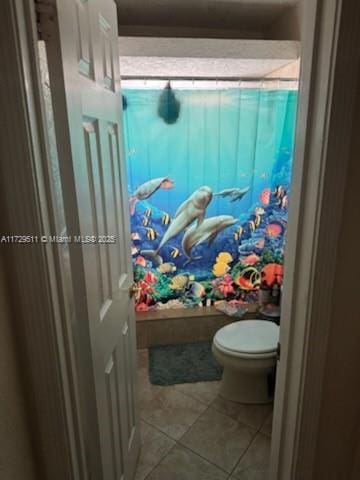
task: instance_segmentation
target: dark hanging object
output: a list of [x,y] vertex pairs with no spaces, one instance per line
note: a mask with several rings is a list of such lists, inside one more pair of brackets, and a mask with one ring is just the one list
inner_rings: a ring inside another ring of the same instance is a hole
[[122,95],[122,104],[123,110],[124,112],[127,108],[128,104],[126,96],[123,93]]
[[158,113],[159,117],[163,119],[167,124],[174,124],[177,120],[179,116],[180,110],[180,103],[177,99],[172,89],[169,80],[166,85],[159,98]]

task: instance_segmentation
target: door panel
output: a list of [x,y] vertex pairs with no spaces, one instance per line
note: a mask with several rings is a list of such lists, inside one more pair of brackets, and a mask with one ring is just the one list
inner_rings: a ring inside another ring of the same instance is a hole
[[110,26],[102,15],[99,15],[100,37],[101,44],[102,64],[103,68],[102,73],[102,81],[104,86],[110,90],[114,91],[114,70],[112,50],[111,39],[111,34],[112,34]]
[[89,6],[89,2],[87,1],[77,0],[76,5],[76,19],[77,47],[79,67],[79,72],[89,77],[93,78],[93,65],[91,53],[91,46],[90,42],[91,38],[90,31]]
[[[73,241],[69,246],[71,271],[75,302],[74,336],[82,340],[77,347],[87,392],[94,391],[86,400],[94,406],[83,410],[96,412],[96,418],[84,419],[89,431],[98,441],[89,443],[88,464],[94,478],[106,480],[131,479],[135,470],[135,464],[139,449],[139,434],[136,398],[136,354],[134,309],[129,294],[132,278],[127,205],[126,171],[123,147],[121,116],[122,112],[119,82],[119,63],[117,45],[117,19],[115,5],[112,0],[57,0],[58,27],[48,42],[48,60],[62,183],[63,187],[67,235],[82,237],[83,243]],[[97,239],[110,236],[117,238],[115,243],[92,242],[93,236]],[[83,369],[87,363],[90,374]]]
[[123,442],[120,441],[121,437],[121,425],[120,406],[119,389],[117,364],[116,353],[114,352],[105,368],[105,372],[107,388],[107,393],[108,409],[110,413],[111,441],[111,454],[113,466],[113,470],[114,478],[119,479],[124,478],[124,471],[123,458],[125,457],[125,453],[123,449]]

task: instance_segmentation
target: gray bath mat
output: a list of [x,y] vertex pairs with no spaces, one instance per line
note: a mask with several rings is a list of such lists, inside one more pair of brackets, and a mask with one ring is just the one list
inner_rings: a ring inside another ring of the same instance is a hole
[[155,385],[168,385],[206,381],[211,381],[220,380],[222,375],[222,368],[217,362],[213,356],[211,350],[211,342],[207,341],[196,342],[171,345],[150,347],[149,352],[149,372],[150,382]]

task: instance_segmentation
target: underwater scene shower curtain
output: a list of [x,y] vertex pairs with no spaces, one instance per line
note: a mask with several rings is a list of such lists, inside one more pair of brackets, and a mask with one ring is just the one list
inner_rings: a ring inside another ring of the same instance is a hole
[[252,88],[173,90],[168,84],[165,89],[123,89],[124,125],[130,206],[132,253],[135,280],[140,288],[135,304],[138,311],[154,308],[172,308],[203,305],[220,300],[226,300],[233,303],[256,302],[260,285],[282,284],[285,238],[289,200],[297,101],[297,92],[293,90],[275,90]]

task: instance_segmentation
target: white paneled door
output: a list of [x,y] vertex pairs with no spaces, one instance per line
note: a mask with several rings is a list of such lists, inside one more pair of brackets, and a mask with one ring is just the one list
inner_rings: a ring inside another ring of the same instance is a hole
[[[136,353],[134,316],[131,295],[132,277],[130,252],[125,159],[123,152],[117,25],[117,14],[114,0],[54,0],[55,12],[42,26],[46,32],[49,71],[67,228],[67,234],[72,238],[69,246],[75,308],[74,329],[76,333],[75,346],[87,395],[82,394],[83,402],[90,402],[94,409],[86,408],[82,421],[86,435],[85,447],[88,459],[89,477],[94,480],[130,480],[134,475],[136,459],[139,451],[139,433],[136,406]],[[89,398],[92,390],[95,398]],[[89,418],[92,410],[95,418]]]

